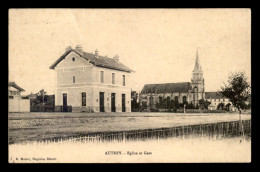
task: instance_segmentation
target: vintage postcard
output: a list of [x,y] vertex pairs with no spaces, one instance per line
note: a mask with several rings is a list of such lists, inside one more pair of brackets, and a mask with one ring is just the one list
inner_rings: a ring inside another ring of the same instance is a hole
[[8,30],[8,58],[9,62],[8,103],[8,155],[9,163],[176,163],[251,162],[251,9],[239,9],[9,9]]

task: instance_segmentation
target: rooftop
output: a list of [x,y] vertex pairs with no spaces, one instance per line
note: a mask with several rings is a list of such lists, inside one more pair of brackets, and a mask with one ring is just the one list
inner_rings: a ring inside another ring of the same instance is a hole
[[79,51],[75,49],[69,49],[57,60],[50,66],[50,69],[54,69],[56,65],[64,59],[70,52],[74,52],[80,56],[81,57],[87,60],[91,63],[96,66],[113,69],[121,71],[129,72],[133,72],[133,70],[132,70],[123,64],[118,61],[118,60],[111,58],[103,56],[98,55],[97,57],[95,54]]
[[191,83],[189,82],[181,82],[177,83],[171,83],[155,84],[148,84],[144,85],[143,89],[142,89],[141,93],[145,94],[148,93],[159,93],[157,94],[164,93],[173,93],[178,92],[183,93],[188,92],[191,87]]
[[226,97],[222,97],[224,96],[219,92],[205,92],[205,99],[222,99]]
[[9,88],[11,86],[19,90],[20,91],[26,91],[20,87],[14,82],[9,82],[8,84]]

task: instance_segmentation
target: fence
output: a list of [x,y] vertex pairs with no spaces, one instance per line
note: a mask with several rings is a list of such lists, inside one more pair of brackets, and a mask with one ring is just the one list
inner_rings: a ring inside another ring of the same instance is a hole
[[72,112],[72,106],[65,106],[59,105],[61,106],[55,106],[55,112]]
[[[143,141],[151,139],[160,141],[161,140],[174,137],[182,139],[193,138],[204,138],[214,140],[239,136],[241,136],[240,130],[241,126],[239,125],[240,121],[232,121],[230,122],[224,122],[207,124],[191,125],[174,127],[170,128],[150,129],[140,130],[136,130],[117,132],[105,132],[95,133],[84,135],[79,135],[71,137],[63,138],[59,138],[45,139],[39,142],[42,143],[50,143],[54,142],[56,143],[69,142],[73,143],[80,142],[91,143],[112,142],[116,142],[139,141]],[[251,120],[243,120],[242,122],[244,130],[244,134],[251,137]]]
[[30,100],[28,99],[9,99],[9,103],[8,106],[9,112],[30,112]]
[[37,106],[31,106],[31,112],[54,112],[54,106],[39,105],[35,105]]
[[[188,113],[226,113],[226,111],[224,110],[216,110],[200,109],[185,109],[185,112]],[[158,109],[159,112],[174,112],[174,110],[172,109]],[[179,110],[178,108],[175,112],[176,113],[184,113],[184,110],[182,109]]]
[[35,106],[31,106],[31,107],[30,111],[33,112],[72,112],[72,106],[55,106],[41,105],[37,105]]
[[186,111],[185,109],[186,113],[226,113],[226,111],[224,110],[215,110],[201,109],[186,109]]

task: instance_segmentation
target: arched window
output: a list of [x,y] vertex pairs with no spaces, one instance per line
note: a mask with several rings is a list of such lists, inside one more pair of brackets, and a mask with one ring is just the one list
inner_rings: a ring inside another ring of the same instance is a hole
[[175,96],[174,99],[177,103],[178,101],[178,96]]
[[159,103],[162,103],[162,98],[163,97],[159,96]]
[[168,95],[167,97],[167,101],[170,101],[170,97]]
[[187,103],[187,97],[185,96],[183,96],[183,103]]
[[153,97],[151,95],[149,98],[149,106],[153,106],[154,102],[153,101]]

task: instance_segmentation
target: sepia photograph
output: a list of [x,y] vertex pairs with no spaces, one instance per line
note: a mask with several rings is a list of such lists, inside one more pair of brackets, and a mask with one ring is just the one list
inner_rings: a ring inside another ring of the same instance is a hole
[[22,9],[12,9],[8,10],[8,163],[15,163],[251,163],[251,8],[188,8],[128,9],[86,8],[34,9],[30,8]]

